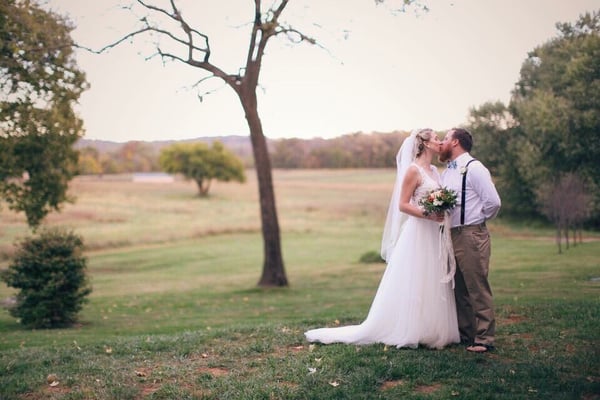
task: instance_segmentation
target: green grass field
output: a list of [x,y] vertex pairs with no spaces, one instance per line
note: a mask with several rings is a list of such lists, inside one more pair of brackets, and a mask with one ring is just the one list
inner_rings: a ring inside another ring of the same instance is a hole
[[[77,202],[50,216],[46,223],[70,228],[84,237],[93,292],[81,315],[80,324],[70,329],[26,331],[4,310],[0,310],[0,399],[522,399],[600,399],[600,235],[586,232],[584,242],[558,256],[553,230],[511,225],[497,220],[489,226],[493,236],[491,281],[495,296],[498,321],[496,353],[473,355],[458,345],[439,351],[420,348],[415,350],[388,348],[384,346],[308,345],[302,334],[308,328],[360,322],[366,315],[385,265],[358,262],[365,252],[377,250],[394,177],[392,170],[304,170],[273,172],[289,288],[264,290],[256,287],[263,263],[256,181],[251,170],[246,185],[214,183],[210,199],[197,199],[193,183],[177,182],[170,184],[132,183],[122,177],[78,178],[71,186]],[[15,239],[29,234],[23,218],[3,209],[0,213],[0,267],[7,267]],[[13,291],[0,283],[0,300],[9,297]],[[45,378],[54,373],[60,384],[51,387]]]

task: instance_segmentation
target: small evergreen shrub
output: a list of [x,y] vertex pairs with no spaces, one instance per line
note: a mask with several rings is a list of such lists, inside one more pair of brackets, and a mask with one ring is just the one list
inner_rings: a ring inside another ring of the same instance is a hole
[[386,262],[381,258],[380,252],[376,251],[368,251],[361,256],[359,260],[360,263],[382,263]]
[[86,298],[92,291],[86,275],[86,260],[82,255],[83,243],[82,238],[72,233],[59,229],[42,231],[38,237],[27,237],[18,246],[12,262],[2,276],[7,285],[20,290],[17,294],[15,305],[9,309],[10,314],[19,319],[23,325],[33,328],[50,328],[67,327],[76,322],[77,314],[87,300]]

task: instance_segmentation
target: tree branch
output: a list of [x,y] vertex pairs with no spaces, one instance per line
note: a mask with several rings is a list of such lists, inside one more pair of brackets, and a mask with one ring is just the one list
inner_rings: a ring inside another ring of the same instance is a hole
[[253,62],[255,50],[257,46],[256,42],[259,31],[262,23],[261,18],[262,18],[260,9],[261,5],[261,0],[255,0],[255,12],[254,21],[251,34],[248,51],[246,62],[246,68],[248,68],[251,64]]
[[216,77],[221,79],[233,88],[238,93],[241,80],[241,76],[228,74],[218,67],[209,62],[183,58],[168,52],[164,52],[159,48],[157,48],[157,54],[163,59],[170,59],[174,61],[178,61],[185,64],[202,69],[214,75],[202,79],[201,81],[209,78]]
[[[140,21],[144,25],[139,29],[128,34],[98,50],[94,50],[80,45],[74,46],[98,54],[103,53],[127,41],[148,33],[155,33],[160,37],[165,37],[174,43],[183,46],[187,49],[187,56],[181,56],[169,51],[164,51],[159,44],[155,42],[156,53],[147,57],[146,60],[159,56],[164,60],[176,61],[202,69],[221,79],[230,86],[239,94],[247,75],[252,76],[253,82],[248,82],[249,87],[255,87],[258,83],[258,78],[261,63],[268,40],[273,36],[286,34],[291,41],[296,43],[306,41],[312,44],[317,44],[316,40],[291,27],[283,27],[279,24],[278,19],[290,0],[281,0],[278,5],[274,4],[268,11],[264,20],[261,11],[261,0],[254,0],[255,10],[254,21],[248,49],[246,64],[238,74],[229,74],[209,62],[211,52],[208,36],[194,28],[186,21],[177,5],[175,0],[169,0],[170,10],[151,4],[146,0],[135,0],[138,5],[149,12],[148,16],[141,17]],[[147,17],[153,13],[161,15],[178,24],[181,28],[185,36],[181,37],[170,31],[158,26]],[[196,45],[195,41],[198,37],[202,39],[202,44]],[[195,53],[204,55],[198,59],[194,57]]]
[[[173,12],[169,13],[165,9],[148,4],[141,0],[137,0],[138,3],[147,9],[164,15],[180,24],[188,39],[187,41],[180,39],[176,40],[188,47],[188,58],[193,60],[193,55],[194,49],[204,53],[204,62],[209,62],[210,52],[211,54],[209,40],[208,36],[191,27],[183,17],[180,11],[175,4],[174,0],[170,0],[171,7]],[[194,41],[193,34],[196,34],[204,39],[205,49],[194,45]],[[145,20],[146,24],[149,26],[148,20]]]
[[[313,45],[316,45],[324,49],[326,49],[318,43],[315,39],[304,34],[296,29],[289,27],[285,28],[282,28],[276,32],[276,35],[282,34],[286,34],[291,41],[295,43],[299,43],[305,41]],[[293,35],[299,36],[299,39],[294,40]]]
[[[139,20],[146,26],[142,28],[130,33],[98,50],[75,44],[74,46],[93,53],[100,54],[140,35],[153,32],[170,39],[174,42],[184,46],[188,49],[187,59],[172,53],[163,51],[157,43],[156,45],[157,53],[146,57],[146,61],[159,55],[164,60],[166,59],[179,62],[202,69],[212,74],[212,77],[220,78],[238,93],[241,80],[240,74],[231,75],[209,62],[210,51],[209,40],[208,36],[191,27],[182,16],[176,5],[174,0],[170,0],[172,11],[171,13],[164,9],[147,3],[143,0],[137,0],[137,3],[149,11],[159,13],[180,24],[181,28],[187,36],[187,40],[179,37],[170,31],[153,26],[146,16]],[[194,44],[194,33],[204,39],[205,47],[200,47]],[[194,51],[202,52],[205,56],[200,60],[194,58]]]
[[247,71],[256,71],[253,75],[255,82],[250,83],[254,86],[258,83],[258,74],[267,43],[270,37],[277,35],[279,26],[278,19],[290,0],[282,0],[278,7],[274,9],[272,7],[267,13],[268,16],[263,23],[260,7],[261,7],[261,0],[255,0],[255,19],[248,51],[246,66]]
[[222,87],[227,85],[227,83],[223,83],[223,84],[224,85],[219,88],[211,90],[204,91],[201,95],[199,92],[199,86],[204,82],[210,79],[217,78],[219,78],[217,76],[213,75],[209,75],[199,80],[194,84],[190,87],[197,89],[195,90],[198,90],[198,95],[197,95],[200,102],[202,102],[204,97],[204,96],[209,95],[221,89]]
[[150,31],[152,29],[149,27],[146,27],[130,33],[126,35],[114,42],[104,46],[98,50],[95,50],[91,48],[74,43],[73,46],[77,48],[91,52],[97,54],[101,54],[108,50],[113,48],[126,41],[146,32]]
[[281,4],[279,6],[275,11],[273,11],[274,16],[273,17],[273,21],[277,21],[279,17],[287,5],[287,4],[289,0],[283,0]]

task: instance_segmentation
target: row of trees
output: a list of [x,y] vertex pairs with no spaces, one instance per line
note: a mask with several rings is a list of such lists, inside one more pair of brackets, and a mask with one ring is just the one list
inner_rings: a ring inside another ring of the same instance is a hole
[[487,103],[471,111],[469,125],[476,139],[474,155],[485,161],[496,179],[503,201],[503,215],[519,218],[536,216],[545,217],[554,223],[557,229],[557,240],[560,251],[561,237],[566,237],[568,246],[569,229],[580,228],[585,220],[591,228],[600,229],[600,125],[600,11],[584,14],[573,24],[557,23],[558,35],[530,52],[521,69],[520,79],[516,84],[509,104]]
[[274,142],[271,150],[272,166],[278,168],[377,168],[394,167],[396,154],[402,142],[409,133],[396,131],[391,133],[373,133],[369,134],[357,133],[346,135],[332,139],[313,139],[309,140],[295,139],[282,139]]
[[[394,167],[395,155],[403,140],[409,133],[397,131],[389,133],[354,133],[331,139],[316,138],[312,139],[285,139],[269,140],[268,145],[273,168],[377,168]],[[106,149],[91,142],[79,148],[78,173],[84,175],[97,175],[140,172],[149,172],[166,171],[160,164],[160,154],[169,144],[158,145],[139,141],[132,141]],[[225,143],[224,146],[238,158],[246,168],[254,168],[254,161],[247,156],[251,150],[249,141],[244,142],[237,140],[234,147]],[[210,144],[207,139],[200,139],[192,143]],[[174,142],[183,146],[191,142]],[[209,141],[212,143],[221,141],[217,138]]]
[[136,141],[132,141],[123,144],[113,151],[105,151],[93,146],[85,146],[79,150],[78,173],[84,175],[96,175],[113,174],[137,172],[153,172],[160,171],[159,158],[158,151],[147,143]]

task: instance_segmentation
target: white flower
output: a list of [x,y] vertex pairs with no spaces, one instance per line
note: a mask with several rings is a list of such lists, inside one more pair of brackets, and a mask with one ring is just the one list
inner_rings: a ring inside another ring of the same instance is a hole
[[464,167],[461,167],[460,172],[461,175],[465,175],[467,171],[467,167],[466,166],[462,166]]
[[440,200],[436,199],[433,201],[433,205],[436,206],[440,206],[444,203]]

